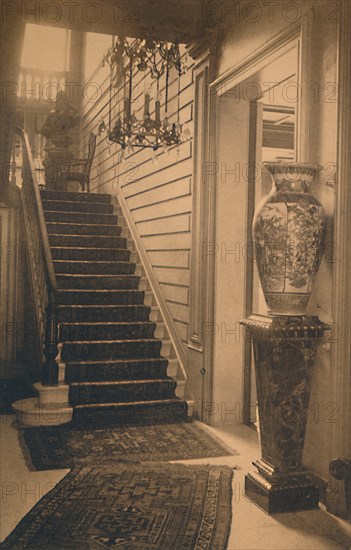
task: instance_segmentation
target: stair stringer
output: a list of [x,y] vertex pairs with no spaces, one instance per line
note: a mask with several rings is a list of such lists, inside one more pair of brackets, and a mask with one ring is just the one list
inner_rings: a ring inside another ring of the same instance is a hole
[[114,207],[114,212],[118,217],[118,225],[122,226],[122,232],[121,236],[126,237],[128,241],[128,248],[132,251],[131,259],[136,265],[135,274],[141,276],[139,288],[145,291],[145,305],[151,306],[151,312],[150,319],[157,323],[157,329],[160,333],[163,329],[163,334],[156,337],[162,341],[161,355],[169,360],[168,375],[177,382],[177,386],[176,393],[177,397],[184,398],[188,404],[188,416],[192,416],[192,412],[194,405],[193,396],[187,382],[187,375],[185,366],[186,362],[186,356],[181,342],[177,334],[176,329],[158,282],[154,274],[145,249],[129,210],[127,203],[121,192],[117,195],[112,195],[112,203]]

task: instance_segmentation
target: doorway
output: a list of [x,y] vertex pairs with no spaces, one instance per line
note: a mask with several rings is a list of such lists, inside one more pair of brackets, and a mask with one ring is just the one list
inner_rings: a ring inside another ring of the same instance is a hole
[[296,37],[263,63],[257,64],[250,74],[241,79],[237,78],[235,85],[217,98],[217,147],[216,232],[214,354],[214,424],[243,423],[257,425],[256,400],[256,390],[251,343],[245,338],[240,321],[252,313],[266,314],[266,306],[256,271],[251,229],[254,212],[260,200],[270,191],[271,185],[270,179],[262,164],[267,161],[292,161],[297,159],[297,119],[299,96],[299,45]]
[[[251,110],[255,119],[250,122],[251,131],[255,133],[256,139],[250,139],[250,156],[255,163],[254,199],[255,209],[263,198],[270,192],[272,185],[270,175],[264,167],[264,162],[291,162],[296,160],[297,106],[299,99],[298,68],[298,47],[296,43],[291,49],[273,62],[252,76],[251,79],[259,84],[258,88],[261,92],[261,96],[251,100],[255,106]],[[245,423],[257,425],[258,421],[256,402],[257,398],[253,356],[251,342],[247,342],[245,353],[245,369],[244,392],[245,398],[249,400],[250,405],[246,407]],[[247,301],[249,313],[257,313],[263,315],[267,313],[266,305],[254,259],[252,273],[252,292]],[[248,223],[251,227],[254,212],[250,212]]]

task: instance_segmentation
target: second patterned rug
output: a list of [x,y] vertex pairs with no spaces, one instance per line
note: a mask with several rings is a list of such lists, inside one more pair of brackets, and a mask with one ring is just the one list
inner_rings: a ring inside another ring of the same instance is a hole
[[26,515],[1,546],[5,550],[29,549],[42,550],[98,550],[104,548],[113,548],[128,550],[226,550],[228,542],[232,515],[231,508],[233,470],[225,466],[187,466],[176,464],[154,464],[141,465],[87,466],[71,472]]
[[226,447],[199,422],[190,421],[185,423],[136,426],[122,426],[110,428],[90,430],[75,429],[69,425],[46,428],[28,428],[23,431],[24,440],[29,451],[31,464],[36,470],[71,468],[77,465],[88,464],[101,465],[119,462],[129,462],[171,461],[235,455],[236,452]]

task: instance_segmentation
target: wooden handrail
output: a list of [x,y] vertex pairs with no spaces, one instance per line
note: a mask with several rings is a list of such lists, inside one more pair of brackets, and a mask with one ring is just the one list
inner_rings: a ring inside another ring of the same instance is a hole
[[24,184],[27,183],[26,177],[28,177],[29,185],[31,185],[33,194],[35,198],[36,210],[40,228],[40,233],[42,241],[42,245],[44,252],[44,256],[46,260],[46,267],[48,279],[48,282],[54,292],[57,290],[57,285],[53,262],[51,253],[47,231],[41,199],[39,189],[34,180],[35,168],[32,153],[30,148],[28,135],[23,128],[16,126],[16,134],[20,137],[22,142],[23,156]]
[[36,314],[38,325],[39,340],[42,345],[40,352],[44,356],[42,374],[42,383],[48,385],[58,385],[58,366],[56,361],[58,340],[57,303],[57,284],[46,225],[39,188],[34,180],[35,169],[27,133],[17,125],[15,131],[22,141],[23,161],[23,183],[21,193],[27,243],[29,253],[33,253],[35,257],[30,263],[32,286],[35,299]]

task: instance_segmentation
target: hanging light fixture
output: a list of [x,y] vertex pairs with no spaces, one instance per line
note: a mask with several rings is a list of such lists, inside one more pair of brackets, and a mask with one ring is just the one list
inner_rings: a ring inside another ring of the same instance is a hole
[[[103,66],[106,62],[110,67],[110,109],[108,135],[108,139],[119,144],[122,148],[123,157],[125,149],[130,153],[137,147],[151,148],[155,151],[161,147],[166,152],[172,145],[177,145],[190,138],[190,132],[186,124],[181,125],[179,120],[180,112],[179,98],[180,94],[180,78],[186,71],[186,65],[181,59],[178,43],[163,42],[151,39],[128,39],[124,37],[116,40],[103,59]],[[142,118],[138,118],[132,108],[133,77],[136,71],[149,72],[151,79],[156,80],[157,90],[154,100],[154,117],[150,115],[152,99],[150,91],[150,87],[146,87],[144,93],[144,108]],[[176,122],[170,123],[168,117],[169,71],[174,67],[178,75],[178,100]],[[121,109],[121,100],[117,96],[118,112],[113,127],[111,122],[112,100],[112,88],[121,88],[121,82],[123,83],[124,101],[123,109]],[[164,75],[165,81],[164,117],[161,117],[161,104],[160,81]],[[99,133],[105,130],[105,125],[102,120],[99,125]]]

